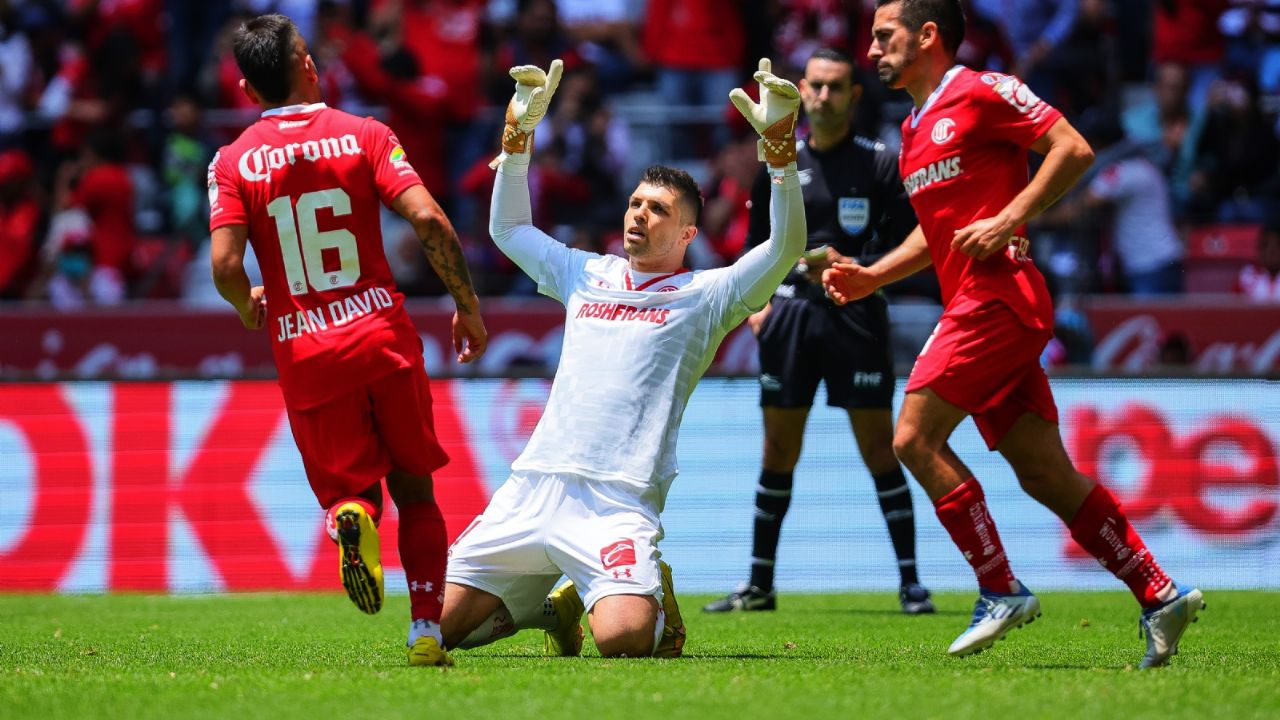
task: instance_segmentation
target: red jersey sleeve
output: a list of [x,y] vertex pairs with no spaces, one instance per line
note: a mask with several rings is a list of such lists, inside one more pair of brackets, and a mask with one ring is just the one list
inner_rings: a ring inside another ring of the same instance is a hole
[[241,197],[238,185],[235,181],[234,170],[230,167],[230,163],[224,159],[222,151],[218,151],[213,158],[208,168],[207,181],[210,206],[210,231],[229,225],[248,225],[248,216]]
[[1061,112],[1038,97],[1028,86],[1015,76],[992,72],[981,73],[979,88],[972,93],[980,119],[978,125],[990,135],[1025,148],[1030,147],[1062,116]]
[[364,137],[362,145],[371,149],[368,156],[377,190],[383,203],[389,206],[395,198],[412,186],[422,184],[421,179],[410,163],[400,142],[392,130],[384,124],[369,117],[365,122],[363,130]]

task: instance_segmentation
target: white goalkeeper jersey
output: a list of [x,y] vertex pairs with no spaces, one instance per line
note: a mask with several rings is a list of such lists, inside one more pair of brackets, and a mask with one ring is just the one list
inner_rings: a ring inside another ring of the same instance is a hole
[[538,284],[538,291],[566,305],[563,347],[547,405],[526,447],[512,465],[512,470],[572,474],[592,480],[634,485],[661,510],[671,483],[677,474],[676,446],[680,422],[688,399],[726,334],[766,302],[804,248],[806,233],[801,193],[793,170],[774,191],[771,206],[776,238],[755,248],[734,265],[714,270],[657,275],[632,272],[627,259],[572,249],[532,227],[527,181],[528,155],[508,157],[498,171],[489,227],[497,245]]

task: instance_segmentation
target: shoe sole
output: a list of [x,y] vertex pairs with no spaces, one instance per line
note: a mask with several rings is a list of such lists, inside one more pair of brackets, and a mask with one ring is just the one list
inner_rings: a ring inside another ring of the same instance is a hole
[[664,611],[666,625],[663,630],[663,634],[654,650],[653,657],[672,659],[681,657],[687,637],[687,633],[675,594],[671,568],[667,563],[659,561],[663,599],[662,606]]
[[1170,647],[1170,651],[1167,656],[1157,663],[1139,665],[1140,669],[1148,669],[1166,666],[1175,654],[1177,655],[1181,638],[1190,625],[1199,621],[1198,613],[1207,609],[1207,604],[1199,590],[1195,589],[1196,598],[1191,598],[1189,592],[1187,598],[1187,612],[1190,619],[1183,627],[1182,631]]
[[979,654],[985,650],[990,648],[1003,639],[1012,631],[1021,628],[1034,622],[1042,614],[1037,604],[1036,612],[1025,615],[1023,619],[1016,624],[1007,627],[997,635],[978,645],[971,646],[963,650],[955,652],[948,653],[954,657],[966,657]]
[[923,602],[921,603],[907,603],[902,605],[902,612],[907,615],[913,615],[932,614],[936,613],[936,608],[931,602]]
[[723,601],[717,601],[717,603],[708,604],[702,608],[702,612],[707,613],[753,612],[769,612],[776,611],[776,605],[769,605],[751,606],[743,604],[735,605],[730,605],[727,607],[721,607],[717,604]]
[[377,614],[382,607],[383,593],[376,578],[360,553],[361,521],[365,514],[358,509],[343,509],[336,514],[335,519],[341,555],[341,578],[342,584],[352,602],[359,609],[367,614]]
[[585,611],[585,607],[577,593],[576,589],[570,581],[551,592],[550,598],[553,606],[557,608],[557,615],[566,592],[570,590],[574,593],[574,599],[572,603],[567,609],[571,614],[576,613],[575,617],[576,635],[568,640],[568,653],[565,648],[566,644],[559,635],[559,630],[544,632],[544,652],[547,656],[560,657],[575,657],[580,656],[585,636],[584,630],[581,624],[581,615]]

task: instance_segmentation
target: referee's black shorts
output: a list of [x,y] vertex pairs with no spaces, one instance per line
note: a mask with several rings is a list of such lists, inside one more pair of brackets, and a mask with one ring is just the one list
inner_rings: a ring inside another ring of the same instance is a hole
[[772,306],[758,337],[762,407],[810,408],[813,404],[819,382],[825,380],[828,406],[852,409],[891,409],[895,385],[886,300],[878,293],[856,303],[838,306],[827,300],[773,297]]

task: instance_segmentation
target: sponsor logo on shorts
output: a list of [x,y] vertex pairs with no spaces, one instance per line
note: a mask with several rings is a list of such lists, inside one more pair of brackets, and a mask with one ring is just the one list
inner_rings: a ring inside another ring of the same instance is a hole
[[779,377],[766,373],[762,373],[759,378],[759,381],[762,389],[766,391],[775,392],[782,390],[782,383]]
[[858,387],[865,387],[869,386],[873,387],[878,386],[882,383],[883,373],[879,372],[863,372],[859,371],[854,373],[854,385]]
[[[636,554],[634,542],[630,539],[622,539],[603,547],[600,552],[603,568],[607,570],[624,566],[634,566],[636,562]],[[628,571],[626,576],[630,576]],[[619,573],[615,573],[616,578]]]

